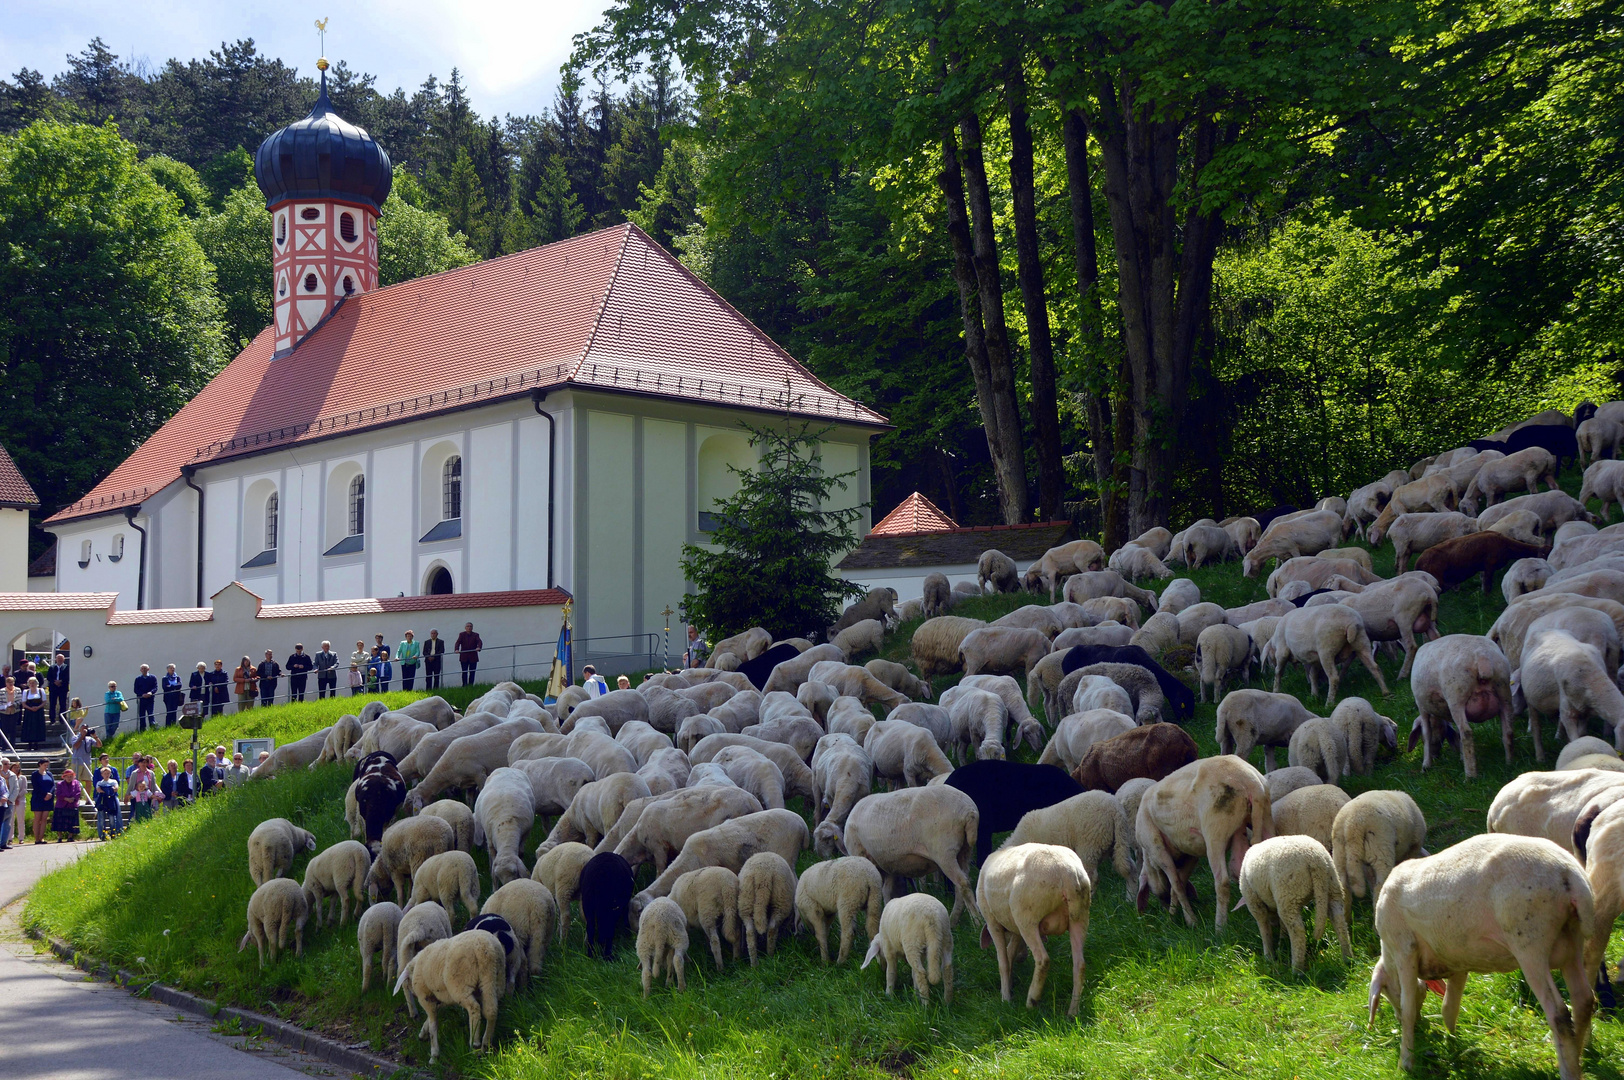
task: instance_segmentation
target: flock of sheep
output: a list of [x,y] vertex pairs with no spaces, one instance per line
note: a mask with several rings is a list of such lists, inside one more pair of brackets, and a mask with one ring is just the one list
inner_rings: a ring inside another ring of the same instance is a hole
[[[278,751],[255,775],[342,760],[355,763],[345,813],[354,837],[310,858],[302,886],[284,876],[315,838],[282,818],[260,824],[247,844],[254,883],[246,937],[271,957],[333,898],[342,924],[355,904],[365,989],[375,953],[438,1057],[437,1007],[455,1003],[468,1013],[472,1048],[489,1047],[499,996],[540,973],[549,939],[563,941],[578,904],[590,954],[609,955],[622,925],[634,931],[645,996],[660,977],[683,988],[690,931],[702,932],[715,964],[773,950],[780,935],[810,925],[824,960],[847,964],[860,914],[869,943],[862,966],[883,959],[890,994],[903,959],[922,1001],[953,993],[953,924],[968,909],[996,951],[1004,1001],[1024,951],[1034,958],[1027,1005],[1041,1000],[1049,963],[1045,936],[1070,935],[1073,1017],[1079,1008],[1091,898],[1107,861],[1142,909],[1152,894],[1196,925],[1192,872],[1204,859],[1215,879],[1215,927],[1223,931],[1233,885],[1260,928],[1266,958],[1283,932],[1298,970],[1330,919],[1347,960],[1352,900],[1371,895],[1382,952],[1371,979],[1371,1018],[1385,992],[1402,1017],[1402,1066],[1410,1068],[1422,987],[1438,987],[1452,1028],[1467,973],[1521,970],[1546,1011],[1565,1078],[1576,1078],[1604,969],[1606,939],[1624,904],[1624,704],[1617,685],[1624,618],[1624,526],[1598,529],[1582,503],[1547,485],[1568,451],[1609,449],[1624,437],[1624,402],[1576,418],[1549,413],[1315,507],[1147,532],[1109,556],[1089,540],[1053,548],[1023,576],[1001,552],[985,552],[975,586],[932,575],[915,601],[875,589],[827,630],[828,643],[775,642],[759,627],[716,644],[710,667],[662,675],[591,700],[576,687],[551,706],[503,682],[458,714],[437,697],[388,713],[378,704]],[[1423,812],[1403,791],[1373,790],[1352,799],[1337,785],[1398,744],[1398,725],[1362,697],[1339,697],[1341,670],[1357,658],[1386,695],[1374,648],[1401,649],[1419,711],[1408,736],[1429,768],[1449,741],[1476,776],[1471,725],[1498,718],[1509,762],[1514,716],[1526,711],[1542,763],[1541,718],[1556,718],[1566,742],[1553,771],[1522,774],[1493,799],[1487,833],[1429,857]],[[1263,601],[1226,611],[1182,578],[1153,593],[1133,582],[1236,557],[1251,577],[1276,560]],[[1508,606],[1486,636],[1438,634],[1439,593],[1504,568]],[[1190,666],[1217,703],[1218,756],[1203,758],[1186,730],[1198,698],[1175,672]],[[988,589],[1049,594],[991,623],[949,613],[955,602]],[[924,615],[909,644],[914,667],[856,656],[878,650],[888,624]],[[1321,718],[1279,687],[1281,670],[1298,663],[1332,712]],[[1624,494],[1624,462],[1597,460],[1584,474],[1587,497]],[[1395,542],[1401,573],[1381,580],[1352,535]],[[932,895],[899,886],[936,873],[951,887],[952,909]],[[473,847],[487,848],[493,892],[482,903]],[[1274,692],[1242,686],[1253,666],[1274,670]],[[528,867],[522,846],[538,819],[548,832]],[[933,702],[931,677],[955,675],[959,682]],[[808,847],[820,858],[798,876],[793,868]],[[1008,760],[1023,741],[1037,762]],[[1550,975],[1564,972],[1571,1012]],[[1586,733],[1596,720],[1613,745]],[[1261,746],[1265,772],[1247,760]]]

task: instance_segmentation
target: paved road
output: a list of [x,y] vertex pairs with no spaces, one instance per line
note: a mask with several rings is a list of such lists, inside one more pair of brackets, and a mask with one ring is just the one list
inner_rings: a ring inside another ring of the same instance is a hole
[[[274,1043],[214,1034],[208,1020],[186,1015],[103,982],[89,980],[82,972],[34,950],[15,924],[16,907],[0,916],[0,1059],[0,1076],[45,1080],[145,1080],[181,1076],[191,1080],[306,1080],[310,1076],[340,1076],[343,1071]],[[0,908],[21,897],[45,871],[73,860],[97,843],[16,846],[0,854]]]

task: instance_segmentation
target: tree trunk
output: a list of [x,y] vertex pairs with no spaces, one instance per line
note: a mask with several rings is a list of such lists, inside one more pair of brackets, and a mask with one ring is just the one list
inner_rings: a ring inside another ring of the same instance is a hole
[[1030,508],[1025,472],[1024,441],[1016,400],[1013,367],[1010,355],[1002,296],[1002,287],[988,182],[982,152],[982,134],[978,116],[971,111],[960,120],[963,174],[967,185],[971,245],[980,300],[992,401],[996,414],[1002,452],[993,456],[1002,513],[1005,524],[1019,524],[1028,521]]
[[1001,408],[998,385],[990,367],[969,221],[966,206],[958,146],[952,128],[947,128],[942,136],[942,168],[937,177],[947,209],[948,233],[953,254],[953,276],[958,289],[964,329],[965,355],[971,369],[979,407],[999,489],[1000,503],[1008,522],[1010,500],[1006,495],[1006,473],[1011,459],[1015,464],[1021,506],[1025,504],[1024,462],[1017,423],[1015,430],[1017,437],[1012,447],[1005,436],[1004,412],[1013,410],[1013,387],[1008,387],[1008,409]]
[[1064,481],[1062,462],[1054,356],[1036,219],[1032,138],[1027,111],[1027,85],[1020,57],[1016,59],[1005,82],[1011,135],[1010,174],[1019,283],[1026,315],[1032,392],[1030,408],[1038,468],[1038,498],[1040,519],[1053,520],[1060,518]]
[[[1100,369],[1108,360],[1104,349],[1103,315],[1097,290],[1099,274],[1087,140],[1088,128],[1081,110],[1071,109],[1063,119],[1063,141],[1067,171],[1079,299],[1080,342],[1091,369],[1084,395],[1101,509],[1102,540],[1107,551],[1113,551],[1126,541],[1124,516],[1123,471],[1118,465],[1117,440],[1113,423],[1111,388]],[[1117,396],[1120,400],[1127,380],[1119,363]]]

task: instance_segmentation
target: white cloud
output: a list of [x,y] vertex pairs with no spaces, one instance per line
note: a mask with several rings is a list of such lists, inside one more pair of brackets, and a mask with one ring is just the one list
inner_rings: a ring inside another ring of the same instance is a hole
[[250,0],[228,4],[180,0],[51,0],[0,0],[0,17],[7,30],[0,38],[0,68],[6,76],[25,66],[53,75],[66,68],[65,58],[99,35],[121,57],[146,61],[155,67],[172,57],[186,59],[204,55],[222,42],[252,37],[262,51],[312,75],[319,47],[313,20],[330,15],[326,48],[330,60],[344,59],[352,69],[376,75],[379,89],[387,93],[399,85],[410,92],[431,73],[443,80],[454,66],[460,70],[476,109],[484,114],[540,112],[549,106],[574,35],[597,24],[606,0],[484,0],[478,3],[455,3],[448,0],[350,0],[347,4],[294,5]]

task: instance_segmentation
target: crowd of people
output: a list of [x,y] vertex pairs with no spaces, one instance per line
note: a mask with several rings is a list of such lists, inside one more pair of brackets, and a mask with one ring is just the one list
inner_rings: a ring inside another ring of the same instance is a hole
[[[299,642],[281,664],[269,648],[257,663],[245,654],[234,668],[226,669],[224,660],[200,661],[186,678],[170,662],[160,677],[143,663],[126,694],[116,681],[109,681],[102,702],[104,742],[114,738],[132,707],[138,732],[157,725],[157,712],[161,703],[166,727],[174,725],[183,713],[218,717],[233,703],[238,711],[279,702],[302,702],[313,692],[316,700],[339,695],[341,681],[353,697],[392,691],[398,670],[401,690],[415,690],[421,673],[424,690],[441,689],[446,653],[455,654],[464,686],[473,685],[484,643],[470,621],[450,645],[433,628],[421,643],[410,629],[394,647],[379,633],[370,646],[358,640],[347,661],[325,640],[314,654]],[[74,725],[84,721],[91,712],[80,697],[70,697],[70,667],[67,653],[59,652],[50,667],[40,670],[34,661],[24,661],[17,671],[6,670],[0,693],[0,730],[6,747],[38,750],[46,741],[47,720],[55,715]]]

